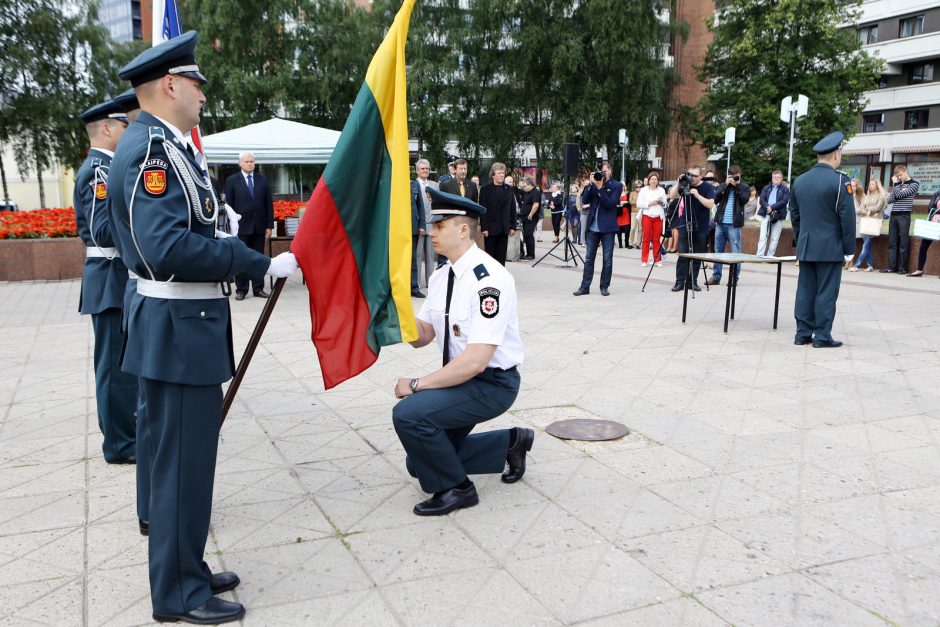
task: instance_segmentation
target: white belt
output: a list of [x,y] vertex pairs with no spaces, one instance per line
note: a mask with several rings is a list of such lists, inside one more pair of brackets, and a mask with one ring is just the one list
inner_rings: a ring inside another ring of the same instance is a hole
[[128,268],[128,279],[131,280],[137,280],[139,277],[132,270],[131,272]]
[[137,293],[144,296],[159,298],[179,300],[196,300],[222,298],[226,297],[222,290],[221,283],[217,282],[210,283],[206,282],[173,282],[165,283],[142,278],[137,278]]
[[92,246],[90,247],[86,247],[86,258],[118,258],[121,256],[115,247],[100,247]]

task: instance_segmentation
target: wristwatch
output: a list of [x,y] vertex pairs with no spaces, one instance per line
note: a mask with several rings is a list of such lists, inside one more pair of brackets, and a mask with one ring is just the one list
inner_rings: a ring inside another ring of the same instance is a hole
[[418,385],[419,379],[417,378],[413,378],[410,382],[409,387],[412,393],[416,393],[418,390]]

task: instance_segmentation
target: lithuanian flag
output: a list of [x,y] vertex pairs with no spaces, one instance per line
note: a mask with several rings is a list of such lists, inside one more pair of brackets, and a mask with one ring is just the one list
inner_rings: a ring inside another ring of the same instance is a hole
[[408,142],[405,47],[414,0],[405,0],[370,64],[366,77],[329,162],[312,195],[291,247],[307,280],[312,324],[312,339],[316,347],[325,387],[329,389],[369,368],[376,360],[381,346],[410,341],[418,337],[410,295],[411,242],[410,175]]

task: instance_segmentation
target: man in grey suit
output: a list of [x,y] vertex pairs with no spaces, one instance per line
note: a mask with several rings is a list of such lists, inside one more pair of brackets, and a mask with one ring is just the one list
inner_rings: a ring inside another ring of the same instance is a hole
[[793,185],[790,201],[790,215],[800,264],[795,306],[796,332],[794,343],[798,345],[812,344],[814,348],[839,347],[843,342],[832,339],[831,332],[840,286],[843,264],[851,260],[855,250],[855,213],[850,176],[836,169],[841,164],[844,133],[834,132],[824,138],[813,147],[819,161],[813,168],[799,176]]
[[429,180],[430,164],[428,160],[422,158],[416,161],[415,166],[417,178],[411,181],[411,195],[413,204],[420,202],[420,207],[424,222],[422,227],[423,233],[419,233],[417,243],[413,251],[413,268],[417,275],[417,284],[419,288],[427,287],[427,280],[436,268],[436,256],[429,233],[428,222],[431,215],[431,207],[430,200],[426,192],[427,187],[438,189],[438,182]]

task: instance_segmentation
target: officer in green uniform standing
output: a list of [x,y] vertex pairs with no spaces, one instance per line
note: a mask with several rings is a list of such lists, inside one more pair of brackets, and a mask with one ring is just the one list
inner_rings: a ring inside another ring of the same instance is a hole
[[839,347],[843,343],[831,337],[843,265],[855,255],[855,214],[850,176],[836,169],[841,164],[844,133],[835,131],[819,141],[814,147],[818,162],[813,168],[799,176],[793,184],[789,208],[794,238],[797,243],[797,258],[800,264],[795,306],[796,332],[794,343],[798,345],[812,344],[814,348]]
[[500,429],[470,435],[474,426],[507,412],[519,392],[520,378],[517,368],[523,361],[514,278],[502,265],[475,245],[480,218],[487,210],[475,201],[428,187],[431,203],[431,238],[436,252],[449,260],[429,277],[427,298],[416,318],[420,338],[410,343],[418,349],[436,338],[443,352],[443,368],[425,376],[398,379],[394,392],[401,400],[393,409],[393,424],[407,454],[406,467],[432,497],[414,506],[414,514],[424,516],[442,515],[480,502],[474,486],[467,475],[502,472],[502,482],[514,483],[525,473],[526,453],[532,448],[534,430],[524,428]]
[[112,100],[90,108],[79,116],[84,124],[91,144],[88,155],[77,172],[73,200],[78,232],[86,247],[79,310],[83,314],[91,314],[95,338],[94,355],[97,412],[99,427],[104,437],[102,446],[105,461],[112,464],[132,464],[136,463],[135,422],[135,407],[137,391],[137,379],[121,371],[119,361],[124,339],[122,324],[123,295],[127,281],[127,269],[116,249],[108,224],[109,170],[115,149],[128,124],[123,108]]
[[286,277],[298,268],[292,253],[284,253],[273,260],[217,230],[218,203],[211,185],[192,153],[184,133],[197,124],[205,98],[200,87],[207,82],[195,62],[196,33],[192,31],[143,52],[119,73],[134,86],[142,110],[116,151],[111,171],[112,186],[116,188],[110,207],[117,247],[131,270],[138,275],[135,297],[127,316],[128,336],[122,363],[123,370],[138,377],[146,400],[143,428],[148,431],[150,463],[149,538],[149,572],[154,620],[214,624],[238,620],[245,614],[244,606],[214,596],[235,587],[241,582],[235,573],[211,573],[203,559],[209,524],[222,406],[222,385],[234,372],[230,308],[222,282],[234,273],[244,272]]

